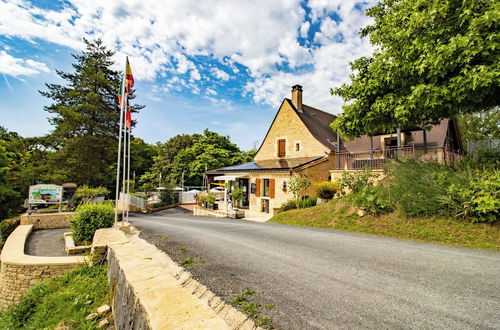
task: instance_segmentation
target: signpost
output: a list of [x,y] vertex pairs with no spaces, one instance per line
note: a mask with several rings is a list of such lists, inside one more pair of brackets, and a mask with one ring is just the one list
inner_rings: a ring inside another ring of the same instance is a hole
[[63,187],[61,186],[49,184],[42,184],[30,186],[29,191],[28,205],[30,210],[32,204],[62,204]]

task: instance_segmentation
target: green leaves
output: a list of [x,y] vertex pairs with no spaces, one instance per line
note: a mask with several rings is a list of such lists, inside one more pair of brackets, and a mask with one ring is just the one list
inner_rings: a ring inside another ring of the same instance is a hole
[[498,106],[500,91],[500,73],[498,45],[500,41],[500,3],[490,0],[447,1],[427,0],[385,0],[367,11],[367,15],[375,18],[375,23],[363,29],[361,35],[370,37],[370,41],[376,46],[376,52],[369,58],[363,57],[350,64],[355,73],[351,77],[351,83],[331,90],[332,94],[341,96],[348,104],[343,107],[344,113],[331,126],[347,138],[354,138],[381,130],[391,130],[402,125],[430,125],[452,116],[480,111]]

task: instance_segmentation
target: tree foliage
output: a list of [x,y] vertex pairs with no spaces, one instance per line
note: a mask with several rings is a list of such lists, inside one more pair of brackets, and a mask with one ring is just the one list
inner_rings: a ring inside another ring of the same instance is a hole
[[176,136],[159,146],[158,151],[158,155],[154,160],[154,164],[151,171],[144,176],[151,180],[157,180],[161,176],[163,181],[168,185],[177,185],[181,183],[184,172],[184,184],[190,186],[198,186],[202,184],[204,170],[214,169],[226,166],[234,165],[250,161],[251,157],[249,154],[240,150],[237,145],[231,143],[230,138],[226,136],[222,136],[215,132],[210,131],[206,129],[203,134],[181,135]]
[[498,106],[500,93],[499,60],[500,2],[491,0],[384,0],[367,11],[367,15],[374,18],[374,24],[362,29],[361,36],[370,36],[370,41],[376,48],[372,57],[363,57],[350,64],[355,73],[351,75],[351,83],[331,90],[332,94],[340,95],[348,103],[343,107],[344,113],[334,123],[332,127],[343,135],[352,138],[382,130],[390,131],[398,127],[409,125],[420,125],[425,126],[438,123],[442,119],[461,114],[473,113]]
[[[79,184],[111,186],[116,164],[117,138],[119,131],[119,105],[116,97],[120,79],[119,73],[111,69],[113,52],[105,47],[100,39],[92,42],[85,40],[86,48],[81,55],[73,55],[76,61],[73,65],[74,73],[57,71],[58,75],[68,83],[66,85],[52,84],[46,84],[48,91],[40,91],[42,95],[54,101],[52,105],[44,107],[46,111],[53,115],[48,121],[56,127],[48,137],[50,150],[56,151],[52,154],[54,163],[61,169],[61,179],[75,182]],[[142,106],[131,104],[132,113],[141,110]],[[129,99],[135,98],[133,90]]]
[[460,117],[459,120],[460,131],[464,141],[476,141],[492,139],[500,139],[500,113],[499,108],[491,108],[493,109],[473,114],[466,114]]

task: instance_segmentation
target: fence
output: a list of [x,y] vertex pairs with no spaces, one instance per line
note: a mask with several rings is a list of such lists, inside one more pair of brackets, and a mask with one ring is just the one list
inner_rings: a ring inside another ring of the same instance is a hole
[[500,151],[500,139],[491,139],[491,140],[469,141],[467,141],[467,154],[472,157],[475,158],[480,150],[496,150]]
[[435,160],[441,163],[447,164],[451,164],[463,158],[462,156],[450,150],[443,148],[428,148],[427,150],[414,148],[415,147],[403,147],[401,148],[388,148],[381,150],[376,150],[361,152],[342,152],[336,154],[335,169],[338,170],[360,170],[365,168],[374,169],[382,169],[384,164],[385,163],[392,160],[415,159],[421,160],[430,159]]
[[120,200],[125,201],[125,203],[129,204],[142,209],[146,209],[147,207],[147,200],[140,197],[135,196],[127,194],[125,194],[125,200],[124,198],[124,194],[122,193],[120,193]]

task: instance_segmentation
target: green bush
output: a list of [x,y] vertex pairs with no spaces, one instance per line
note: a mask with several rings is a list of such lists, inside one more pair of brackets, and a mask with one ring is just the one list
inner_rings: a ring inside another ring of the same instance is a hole
[[243,199],[244,197],[244,193],[243,189],[239,188],[235,188],[230,194],[231,198],[235,201],[239,201]]
[[459,183],[452,184],[448,189],[448,194],[439,200],[446,205],[453,215],[457,217],[468,218],[473,222],[494,222],[500,220],[500,171],[493,169],[475,169],[468,177],[468,181]]
[[364,187],[359,192],[351,194],[350,197],[354,204],[362,208],[371,214],[382,214],[390,212],[394,209],[392,202],[391,204],[389,189],[386,187],[381,185],[377,186],[368,185]]
[[163,190],[160,194],[160,198],[161,202],[165,205],[169,205],[173,204],[178,203],[179,195],[179,194],[171,190],[167,189],[165,190]]
[[288,202],[283,203],[279,210],[279,212],[287,211],[293,209],[302,208],[306,208],[315,206],[317,201],[317,197],[305,197],[304,199],[298,200],[294,199],[286,201]]
[[74,239],[80,242],[91,242],[96,229],[111,227],[114,223],[114,206],[110,203],[83,203],[77,207],[73,220],[71,222],[71,227]]
[[388,163],[385,168],[387,176],[388,188],[397,208],[405,214],[411,216],[420,216],[446,214],[446,209],[439,200],[442,196],[446,196],[448,187],[453,183],[461,181],[462,171],[457,172],[455,168],[439,164],[433,161],[418,162],[410,159],[409,161],[401,162]]
[[365,169],[357,171],[351,172],[345,171],[342,175],[338,182],[340,192],[343,196],[350,192],[352,193],[356,193],[362,190],[365,186],[371,185],[372,179],[378,176],[370,172],[370,170],[365,168]]
[[198,199],[200,203],[214,204],[216,200],[216,195],[213,193],[202,193],[197,196],[199,196]]
[[328,200],[333,198],[337,192],[339,187],[337,182],[326,182],[316,183],[314,187],[317,195],[317,197]]
[[479,166],[492,167],[497,167],[497,169],[500,165],[500,150],[484,149],[482,149],[477,152],[477,155],[476,160]]
[[20,224],[20,220],[18,219],[6,219],[4,220],[0,220],[0,251],[3,246],[7,238],[15,229]]
[[103,187],[97,187],[93,188],[86,185],[83,186],[79,187],[78,187],[75,193],[74,198],[78,201],[82,200],[84,198],[92,199],[98,197],[105,197],[109,195],[109,191],[107,188]]

